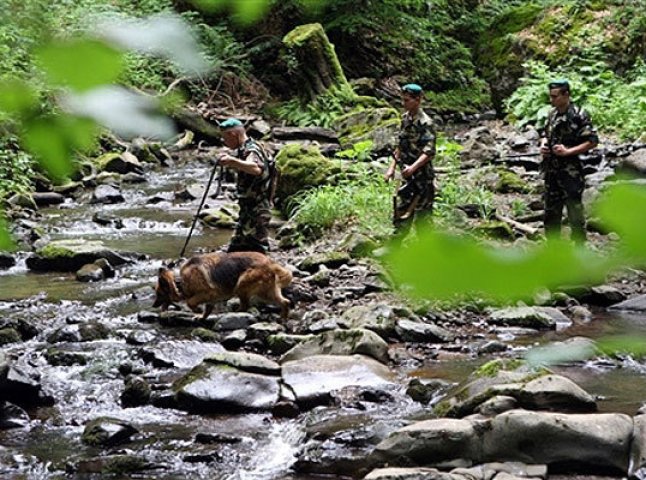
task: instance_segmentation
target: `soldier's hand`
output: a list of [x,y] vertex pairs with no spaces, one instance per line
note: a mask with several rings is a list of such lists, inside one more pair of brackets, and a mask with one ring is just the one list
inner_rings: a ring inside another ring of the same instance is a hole
[[543,155],[548,155],[552,152],[551,151],[548,145],[545,144],[540,147],[540,153]]
[[236,160],[236,158],[228,154],[222,154],[218,156],[218,160],[221,165],[226,167],[231,166],[232,162]]
[[411,164],[402,170],[402,175],[404,178],[408,178],[412,176],[414,174],[414,170]]
[[565,146],[561,144],[556,144],[552,149],[553,153],[558,156],[567,156],[569,152],[569,151]]
[[384,176],[384,180],[387,182],[388,182],[394,178],[395,173],[394,169],[390,169],[390,168],[385,172]]

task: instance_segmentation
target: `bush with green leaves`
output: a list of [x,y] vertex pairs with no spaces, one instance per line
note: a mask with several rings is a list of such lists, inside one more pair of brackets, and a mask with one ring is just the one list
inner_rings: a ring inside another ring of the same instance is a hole
[[354,228],[357,232],[368,234],[373,237],[384,236],[391,232],[392,192],[392,186],[386,183],[380,173],[363,169],[357,171],[346,179],[334,185],[327,185],[305,191],[294,199],[294,204],[298,206],[291,218],[298,226],[300,231],[307,237],[313,238],[337,226],[341,226],[345,229]]
[[601,133],[613,133],[624,139],[629,138],[635,139],[646,132],[646,63],[639,61],[633,69],[621,78],[611,71],[601,62],[572,69],[550,69],[543,62],[531,61],[524,64],[529,74],[521,80],[521,85],[506,102],[510,119],[520,125],[533,124],[542,127],[550,109],[547,83],[554,78],[566,77],[570,81],[572,101],[586,109],[591,116],[594,124]]

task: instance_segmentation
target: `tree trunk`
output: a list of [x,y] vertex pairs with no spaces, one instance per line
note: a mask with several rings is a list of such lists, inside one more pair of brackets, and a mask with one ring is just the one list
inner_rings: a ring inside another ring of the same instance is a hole
[[320,23],[315,23],[298,26],[284,37],[283,42],[294,54],[297,61],[302,83],[300,92],[303,96],[312,100],[332,87],[341,87],[349,85],[334,49]]

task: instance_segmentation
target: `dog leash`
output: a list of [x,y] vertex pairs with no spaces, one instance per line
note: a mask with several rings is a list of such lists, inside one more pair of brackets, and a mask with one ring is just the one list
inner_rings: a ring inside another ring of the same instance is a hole
[[183,258],[187,247],[191,237],[198,218],[201,210],[205,202],[213,180],[214,178],[217,167],[219,166],[221,167],[216,190],[213,198],[217,198],[219,194],[221,186],[223,173],[223,168],[220,164],[219,160],[216,158],[213,169],[211,172],[208,182],[201,201],[193,220],[192,224],[185,242],[179,256],[181,258]]

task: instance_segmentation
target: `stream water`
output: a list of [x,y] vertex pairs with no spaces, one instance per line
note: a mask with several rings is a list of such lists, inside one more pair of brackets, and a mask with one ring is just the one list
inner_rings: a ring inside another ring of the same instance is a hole
[[[61,207],[43,210],[43,228],[53,238],[99,239],[114,250],[133,251],[148,255],[148,259],[120,268],[117,277],[96,283],[77,283],[73,274],[29,272],[25,265],[26,252],[18,253],[18,265],[0,273],[0,315],[37,324],[42,333],[28,341],[3,346],[3,353],[38,368],[44,388],[56,398],[55,406],[31,409],[29,427],[0,431],[0,478],[9,480],[28,479],[88,479],[100,477],[96,464],[104,451],[84,445],[80,440],[85,422],[99,416],[111,416],[128,422],[140,430],[133,442],[111,449],[110,453],[142,456],[150,462],[150,470],[132,475],[116,475],[111,478],[246,480],[310,480],[315,477],[291,471],[299,448],[307,441],[307,431],[314,426],[336,432],[390,430],[399,427],[406,419],[428,415],[428,408],[411,401],[403,394],[410,377],[442,379],[459,383],[488,358],[463,356],[453,360],[424,362],[423,366],[395,368],[400,388],[394,392],[392,401],[360,411],[347,406],[318,407],[293,419],[276,419],[269,414],[197,415],[150,406],[122,409],[119,398],[124,385],[118,366],[129,362],[153,385],[162,389],[186,371],[154,369],[138,358],[138,347],[125,342],[128,335],[137,330],[147,331],[159,341],[191,337],[188,329],[163,327],[137,321],[137,312],[150,309],[156,272],[164,260],[179,255],[198,202],[178,203],[167,201],[151,204],[148,200],[157,193],[181,190],[188,178],[197,182],[207,178],[210,166],[190,162],[170,170],[147,172],[148,183],[124,186],[125,203],[108,206],[68,203]],[[554,368],[574,381],[599,398],[600,410],[634,414],[646,397],[646,366],[627,358],[619,369],[596,362]],[[69,344],[68,349],[89,354],[86,365],[51,366],[46,359],[47,337],[59,327],[88,320],[99,321],[113,332],[106,340]],[[580,335],[595,338],[610,334],[632,332],[646,333],[646,318],[599,313],[589,322],[548,334],[520,337],[511,342],[520,350],[532,345]],[[211,249],[226,243],[231,231],[197,228],[188,251]],[[123,228],[99,226],[91,220],[96,211],[108,212],[123,220]],[[221,444],[199,444],[194,441],[196,433],[221,434],[234,437],[236,442]]]

